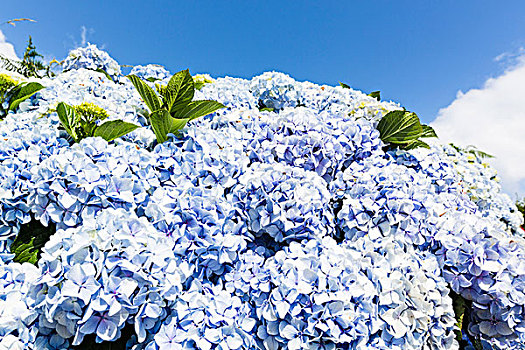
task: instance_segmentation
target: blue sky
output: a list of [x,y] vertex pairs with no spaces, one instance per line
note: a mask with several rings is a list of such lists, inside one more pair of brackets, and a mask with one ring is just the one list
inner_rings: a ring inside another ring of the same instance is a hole
[[31,33],[38,49],[49,57],[64,58],[69,50],[81,42],[81,26],[85,27],[87,41],[101,45],[122,64],[161,63],[173,71],[189,67],[192,72],[208,72],[214,76],[228,75],[250,77],[266,70],[284,71],[297,79],[332,84],[342,81],[362,91],[382,90],[383,99],[391,99],[416,112],[427,122],[435,118],[439,109],[449,105],[455,98],[458,90],[464,91],[482,85],[489,77],[502,73],[502,65],[493,59],[504,52],[512,52],[525,45],[525,1],[519,1],[392,1],[232,1],[102,1],[98,0],[86,1],[54,0],[46,1],[3,1],[0,10],[1,21],[19,17],[32,17],[38,23],[20,23],[14,28],[5,24],[0,27],[9,42],[14,44],[19,55],[24,49],[27,36]]

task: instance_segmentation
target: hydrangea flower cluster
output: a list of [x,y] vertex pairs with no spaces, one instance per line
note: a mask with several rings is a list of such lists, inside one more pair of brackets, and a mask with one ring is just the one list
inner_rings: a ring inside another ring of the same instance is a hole
[[506,229],[517,233],[523,219],[519,212],[515,210],[515,204],[506,193],[502,193],[497,172],[492,168],[478,155],[470,153],[461,153],[449,145],[445,145],[444,149],[450,159],[461,177],[461,183],[471,199],[477,206],[482,215],[495,221],[501,221],[506,227]]
[[254,134],[248,148],[251,152],[250,159],[268,163],[283,163],[315,172],[329,182],[337,172],[341,170],[354,160],[366,158],[377,152],[382,144],[380,140],[378,131],[367,122],[351,120],[345,116],[322,112],[318,114],[309,109],[301,107],[292,109],[288,108],[281,112],[278,117],[266,115],[261,129]]
[[150,198],[151,202],[146,209],[145,214],[154,224],[157,230],[174,242],[174,251],[180,258],[194,266],[196,277],[200,278],[223,274],[229,264],[237,261],[238,253],[243,251],[247,244],[245,225],[238,216],[233,206],[222,197],[215,195],[212,191],[188,185],[186,188],[165,186],[156,190]]
[[153,327],[166,311],[166,303],[176,299],[186,278],[191,272],[191,267],[180,262],[175,256],[173,243],[160,233],[145,218],[139,218],[123,209],[110,209],[102,212],[93,219],[84,221],[83,225],[78,228],[57,231],[43,250],[39,266],[41,274],[33,283],[28,300],[38,313],[39,330],[45,338],[55,334],[66,340],[71,340],[72,345],[79,345],[86,335],[93,334],[101,341],[112,341],[120,337],[120,332],[127,322],[132,323],[139,341],[144,341],[147,330]]
[[295,88],[294,79],[285,74],[276,72],[267,72],[251,80],[250,90],[258,101],[259,108],[268,108],[276,110],[282,109],[285,107],[296,107],[301,103],[299,93]]
[[51,221],[58,224],[58,228],[74,227],[81,223],[83,218],[89,218],[95,216],[102,208],[121,208],[127,210],[133,210],[142,213],[149,199],[149,193],[159,186],[159,180],[155,168],[156,158],[149,153],[131,144],[125,144],[116,146],[110,145],[101,138],[88,138],[70,147],[63,148],[55,155],[48,157],[39,164],[31,169],[32,191],[27,198],[35,219],[39,220],[46,226]]
[[343,237],[351,240],[357,237],[368,236],[374,239],[381,239],[386,236],[395,236],[399,243],[426,248],[434,246],[434,238],[439,228],[436,224],[436,220],[449,211],[469,213],[475,211],[475,206],[469,201],[468,197],[449,192],[437,193],[430,177],[424,176],[413,169],[400,165],[392,158],[388,156],[368,157],[362,161],[352,163],[336,180],[331,183],[331,188],[337,213],[337,227]]
[[431,153],[419,152],[399,152],[394,155],[398,163],[422,173],[433,181],[435,190],[439,193],[447,192],[452,194],[457,193],[466,194],[475,205],[481,216],[493,219],[495,223],[500,222],[505,229],[510,233],[522,235],[519,229],[523,218],[516,210],[515,205],[507,194],[502,192],[497,172],[486,163],[479,155],[467,152],[462,153],[450,145],[434,145]]
[[[441,266],[443,276],[453,291],[473,302],[473,319],[470,330],[476,335],[487,335],[502,348],[505,341],[513,341],[517,334],[521,333],[522,312],[525,299],[522,298],[522,280],[525,276],[522,264],[523,240],[509,232],[499,223],[491,223],[466,194],[461,195],[464,188],[460,176],[451,174],[449,180],[455,177],[458,183],[446,186],[444,191],[439,181],[446,181],[445,170],[455,168],[434,162],[438,171],[435,176],[422,176],[421,172],[415,171],[417,160],[412,158],[413,164],[409,171],[397,162],[409,164],[408,157],[398,155],[397,161],[381,158],[377,161],[369,157],[364,164],[357,162],[348,167],[338,181],[334,181],[334,194],[340,203],[340,210],[337,215],[337,225],[346,239],[352,241],[359,237],[381,240],[393,236],[400,243],[421,248],[435,253]],[[516,298],[508,298],[506,293],[518,293]],[[485,322],[482,329],[475,326],[477,322]],[[513,316],[506,315],[512,308]],[[487,328],[490,321],[492,326]]]
[[242,132],[208,129],[210,128],[188,128],[185,138],[172,143],[163,143],[154,148],[154,153],[158,156],[157,165],[162,182],[176,186],[189,180],[193,186],[200,186],[221,193],[230,188],[238,181],[238,177],[245,172],[250,162],[242,142],[238,142]]
[[523,238],[510,235],[499,227],[492,225],[491,221],[477,216],[454,213],[453,217],[448,217],[442,220],[442,229],[436,238],[440,241],[441,247],[436,253],[442,267],[444,277],[454,291],[472,302],[472,321],[469,327],[471,333],[484,337],[497,348],[504,348],[516,341],[524,342],[525,311],[523,306],[525,302],[525,254],[522,248],[525,242]]
[[228,107],[238,109],[238,108],[247,109],[257,109],[258,105],[258,99],[249,91],[250,81],[238,78],[228,77],[218,78],[211,84],[205,84],[201,90],[195,92],[195,99],[208,99],[217,101]]
[[30,221],[32,206],[28,199],[30,193],[34,191],[31,181],[32,176],[31,171],[45,160],[59,152],[67,143],[64,139],[60,138],[55,126],[43,121],[33,114],[20,114],[15,115],[11,114],[0,123],[0,233],[0,253],[5,253],[7,248],[18,232],[20,224],[24,224]]
[[[495,172],[477,156],[437,142],[428,149],[386,151],[375,125],[386,113],[401,107],[393,102],[382,102],[354,89],[298,82],[284,73],[268,72],[251,79],[199,77],[195,98],[219,101],[228,107],[196,120],[159,145],[147,120],[146,105],[127,78],[118,83],[95,70],[101,69],[114,77],[120,75],[120,67],[108,54],[90,45],[73,51],[64,63],[64,72],[41,81],[45,88],[0,122],[0,349],[67,349],[79,346],[95,349],[109,341],[132,350],[199,349],[439,349],[478,348],[513,349],[525,347],[525,241],[515,206],[502,191]],[[120,119],[143,127],[109,143],[100,138],[87,138],[71,146],[54,110],[59,102],[71,104],[92,103],[106,110],[109,120]],[[29,224],[55,230],[41,250],[37,266],[18,263],[21,252],[12,242],[23,237]],[[164,84],[170,73],[159,65],[134,66],[132,74]],[[464,304],[463,311],[452,306]]]
[[258,240],[263,236],[267,235],[271,237],[278,243],[323,236],[332,231],[333,218],[328,205],[330,196],[323,179],[313,172],[305,171],[300,168],[284,165],[280,163],[273,165],[255,163],[245,174],[240,177],[239,182],[231,191],[231,201],[237,205],[240,212],[248,226],[249,233]]
[[121,74],[120,65],[104,51],[98,49],[96,45],[92,44],[88,44],[86,47],[82,47],[72,50],[64,61],[63,66],[64,71],[83,68],[91,70],[95,70],[101,69],[111,76],[116,77]]
[[195,349],[250,349],[255,345],[254,332],[256,321],[252,314],[252,310],[249,304],[238,297],[224,290],[219,286],[205,285],[195,282],[188,291],[181,294],[175,303],[171,307],[173,311],[165,320],[151,340],[141,345],[133,344],[132,349],[156,350],[182,348]]
[[38,270],[35,266],[28,263],[21,264],[15,263],[6,264],[5,260],[0,262],[0,349],[25,349],[29,348],[34,344],[38,330],[32,324],[38,316],[37,312],[27,304],[27,296],[33,282],[38,278],[39,274]]
[[131,71],[130,74],[136,75],[140,78],[145,80],[148,79],[159,80],[163,80],[170,77],[170,74],[163,66],[154,64],[147,64],[149,65],[141,66],[143,65],[134,66]]
[[265,349],[283,348],[302,349],[313,343],[315,347],[360,349],[364,346],[377,349],[421,349],[425,343],[432,343],[436,349],[450,349],[458,346],[451,331],[454,326],[454,317],[446,283],[439,275],[437,260],[429,257],[422,259],[415,251],[406,252],[391,239],[373,242],[367,238],[362,238],[351,245],[339,245],[329,237],[322,240],[306,240],[301,243],[294,242],[268,259],[249,252],[241,260],[247,261],[225,277],[227,289],[253,301],[259,323],[257,335]]

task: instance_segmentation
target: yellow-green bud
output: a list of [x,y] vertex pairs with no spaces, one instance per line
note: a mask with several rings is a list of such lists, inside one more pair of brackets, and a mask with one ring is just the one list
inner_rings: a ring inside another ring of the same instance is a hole
[[93,122],[97,120],[103,120],[109,117],[108,113],[102,108],[92,103],[85,102],[81,104],[74,107],[77,117],[84,121],[89,122]]
[[0,74],[0,95],[1,95],[5,94],[8,90],[17,85],[17,81],[13,79],[13,78],[6,74]]

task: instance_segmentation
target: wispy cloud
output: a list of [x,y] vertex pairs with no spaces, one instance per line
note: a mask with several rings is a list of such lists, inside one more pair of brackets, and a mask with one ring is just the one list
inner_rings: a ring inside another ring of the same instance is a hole
[[83,25],[80,28],[80,41],[79,43],[78,38],[70,34],[68,36],[70,43],[67,48],[69,49],[86,46],[89,42],[90,38],[95,32],[94,28],[89,28]]
[[510,66],[511,67],[515,65],[520,60],[524,57],[525,53],[525,49],[524,47],[520,47],[515,50],[510,52],[505,52],[495,57],[494,60],[503,64],[508,67]]
[[89,28],[89,29],[84,26],[81,26],[81,46],[85,46],[87,44],[88,40],[88,36],[93,34],[95,32],[93,28]]
[[495,166],[501,178],[504,190],[511,195],[517,194],[525,196],[525,49],[521,48],[515,52],[505,53],[494,59],[507,67],[503,73],[493,78],[488,79],[481,88],[469,90],[465,93],[459,91],[456,98],[448,107],[441,109],[432,125],[436,130],[441,139],[461,145],[476,145],[480,149],[496,156],[490,162]]
[[81,46],[85,46],[87,42],[86,38],[87,34],[87,28],[85,26],[81,26]]

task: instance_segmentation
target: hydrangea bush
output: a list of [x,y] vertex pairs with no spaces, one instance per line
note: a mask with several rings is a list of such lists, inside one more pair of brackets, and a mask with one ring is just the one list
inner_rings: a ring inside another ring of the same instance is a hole
[[[155,112],[135,87],[143,83],[169,97],[169,71],[158,65],[135,66],[131,71],[136,80],[120,79],[120,66],[106,53],[92,45],[72,51],[63,64],[63,72],[39,80],[45,87],[9,113],[0,125],[0,349],[268,349],[525,349],[525,245],[522,216],[508,196],[501,191],[496,172],[478,155],[434,140],[427,148],[393,147],[377,123],[402,108],[342,85],[335,87],[296,81],[283,73],[267,72],[250,80],[226,77],[195,76],[194,102],[217,101],[226,107],[204,115],[181,128],[165,130],[167,141],[158,141],[150,123]],[[78,105],[89,103],[109,121],[134,123],[138,128],[109,142],[100,137],[87,137],[73,144],[56,109],[60,102]]]

